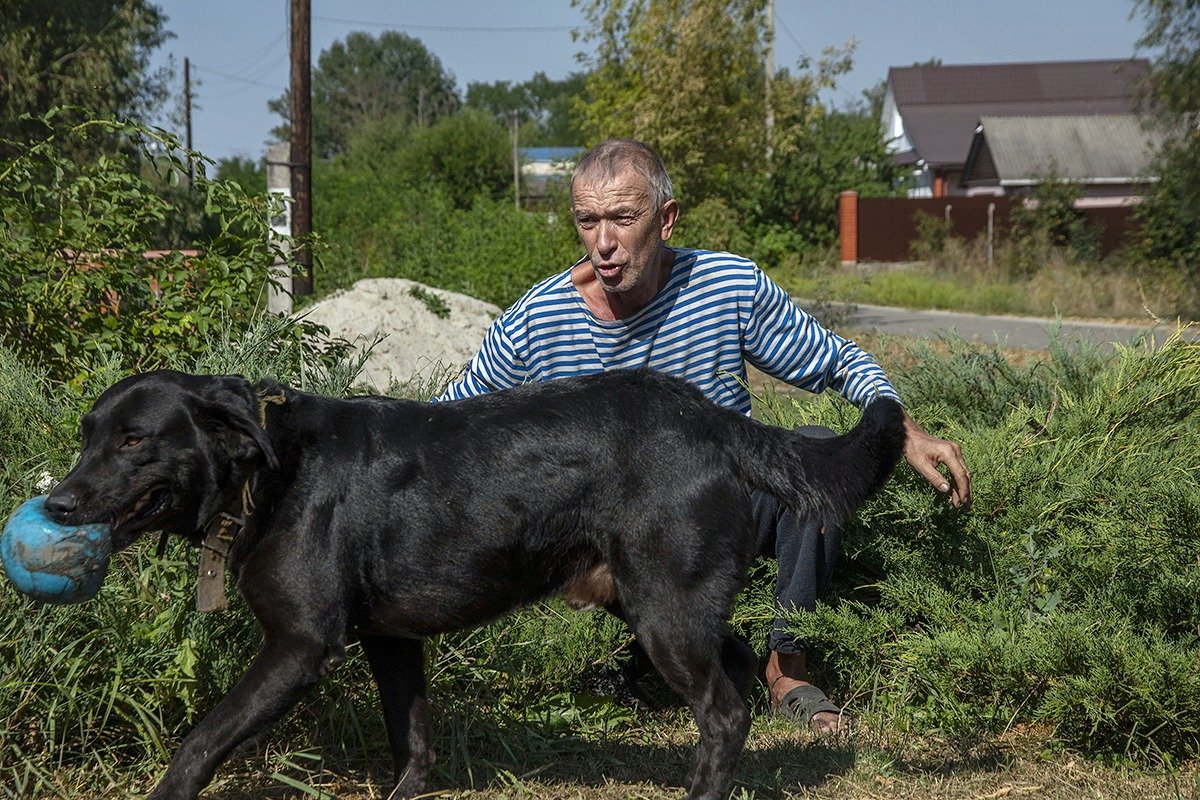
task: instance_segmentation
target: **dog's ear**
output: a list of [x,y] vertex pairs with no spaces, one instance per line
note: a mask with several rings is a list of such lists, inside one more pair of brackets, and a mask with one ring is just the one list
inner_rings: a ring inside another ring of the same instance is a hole
[[213,376],[204,397],[204,404],[201,410],[202,416],[216,423],[213,429],[224,448],[233,460],[243,462],[260,455],[272,469],[278,468],[279,463],[270,441],[260,421],[260,399],[250,383],[242,376]]

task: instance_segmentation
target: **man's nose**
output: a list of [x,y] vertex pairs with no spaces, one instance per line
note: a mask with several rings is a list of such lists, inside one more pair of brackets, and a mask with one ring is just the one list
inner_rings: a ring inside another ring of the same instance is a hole
[[606,255],[611,253],[616,249],[618,242],[612,221],[602,220],[597,224],[597,234],[596,245],[599,252]]

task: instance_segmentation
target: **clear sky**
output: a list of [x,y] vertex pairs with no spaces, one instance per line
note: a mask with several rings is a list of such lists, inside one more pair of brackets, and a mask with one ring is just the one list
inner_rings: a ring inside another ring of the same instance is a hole
[[[858,41],[853,69],[831,99],[842,104],[885,77],[889,66],[905,66],[936,57],[949,64],[1132,57],[1145,26],[1130,0],[776,0],[776,68],[793,67],[801,57],[817,58],[825,47]],[[573,40],[572,29],[583,26],[583,15],[566,0],[312,0],[313,62],[331,44],[355,29],[375,34],[393,28],[420,39],[456,79],[462,92],[470,81],[524,81],[540,70],[555,80],[580,67],[576,57],[583,45]],[[266,109],[267,100],[281,95],[288,83],[288,0],[156,0],[168,18],[166,28],[176,35],[154,56],[156,66],[175,59],[177,92],[182,95],[183,57],[191,60],[196,108],[193,113],[194,146],[214,160],[236,155],[258,159],[271,128],[282,121]]]

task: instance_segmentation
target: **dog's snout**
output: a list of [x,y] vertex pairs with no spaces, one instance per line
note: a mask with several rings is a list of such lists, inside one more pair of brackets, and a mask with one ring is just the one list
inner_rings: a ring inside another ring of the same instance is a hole
[[60,492],[56,491],[49,495],[45,502],[45,507],[48,513],[52,516],[63,516],[74,512],[78,506],[78,499],[76,495],[69,491],[64,491]]

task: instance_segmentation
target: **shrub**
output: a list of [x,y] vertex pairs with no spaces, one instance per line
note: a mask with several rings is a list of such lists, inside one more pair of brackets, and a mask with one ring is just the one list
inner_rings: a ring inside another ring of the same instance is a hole
[[445,189],[434,186],[411,186],[349,161],[337,160],[317,167],[314,182],[321,190],[315,195],[314,224],[326,247],[319,272],[322,292],[349,286],[361,278],[388,277],[405,278],[467,294],[506,308],[538,280],[566,268],[582,254],[563,199],[555,212],[527,212],[515,208],[510,198],[495,200],[481,194],[468,208],[459,208]]
[[[198,159],[190,154],[177,155],[178,142],[168,136],[110,119],[57,128],[52,115],[45,120],[49,133],[41,140],[11,143],[16,155],[0,164],[0,284],[0,336],[28,363],[44,366],[53,379],[76,378],[79,365],[114,358],[126,369],[153,367],[167,362],[176,353],[195,350],[219,323],[245,321],[257,307],[275,251],[268,234],[269,201],[265,195],[248,195],[236,183],[207,180]],[[140,176],[140,166],[133,157],[103,155],[79,164],[63,154],[77,149],[73,140],[99,135],[123,137],[173,184],[184,180],[193,169],[199,173],[186,194],[201,198],[214,234],[201,241],[178,243],[201,249],[198,255],[186,256],[175,249],[158,259],[142,255],[156,246],[154,237],[179,209]],[[168,155],[154,155],[150,146],[165,148]]]
[[[845,692],[868,696],[920,729],[957,733],[1002,730],[1018,722],[1050,722],[1063,742],[1090,752],[1134,756],[1161,762],[1200,756],[1200,683],[1194,667],[1200,652],[1200,572],[1195,557],[1200,544],[1200,455],[1194,445],[1200,426],[1200,352],[1177,339],[1164,346],[1125,348],[1111,359],[1061,343],[1049,359],[1016,366],[995,349],[980,349],[953,339],[938,346],[919,345],[904,357],[914,365],[897,383],[915,417],[932,430],[961,442],[974,476],[975,504],[969,515],[944,507],[914,471],[901,466],[886,492],[867,507],[846,534],[848,560],[834,604],[793,620],[801,634],[821,643]],[[802,408],[783,406],[784,419],[846,426],[844,405],[823,399]]]

